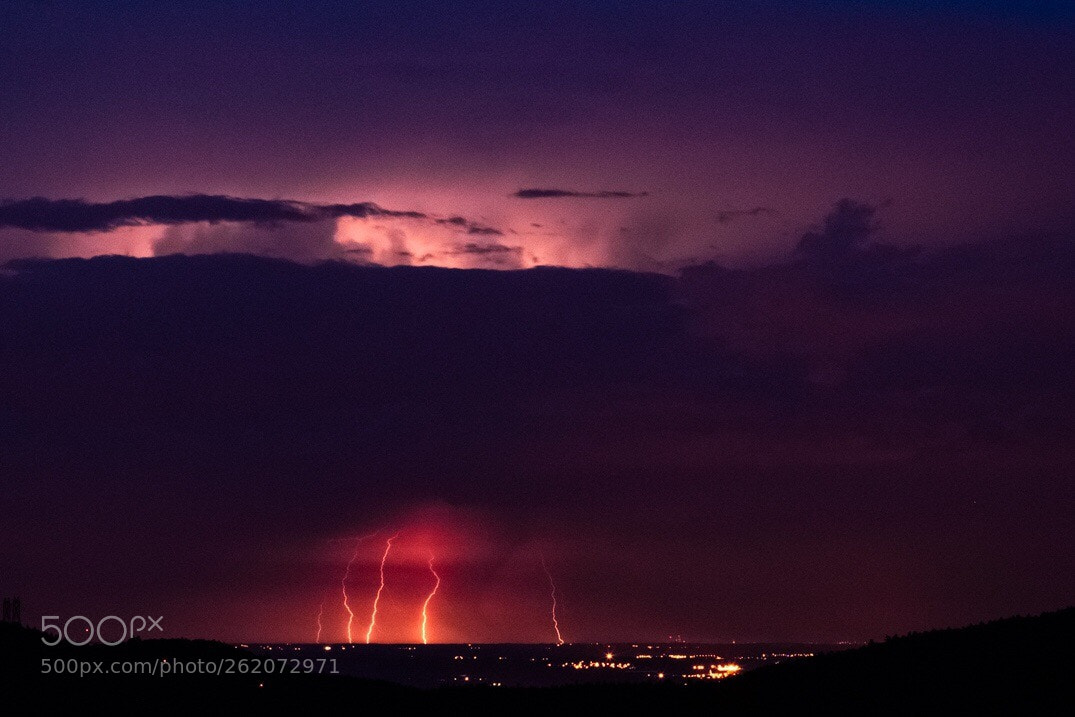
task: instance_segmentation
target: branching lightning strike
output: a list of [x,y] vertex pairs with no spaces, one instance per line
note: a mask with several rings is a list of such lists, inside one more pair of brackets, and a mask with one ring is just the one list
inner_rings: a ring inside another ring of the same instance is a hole
[[561,633],[557,617],[557,602],[556,589],[551,572],[549,571],[543,555],[540,555],[542,567],[548,579],[551,591],[551,599],[552,601],[551,614],[553,626],[556,636],[557,646],[562,646],[564,643]]
[[427,630],[428,610],[428,605],[438,590],[440,583],[440,578],[434,567],[434,554],[430,552],[428,565],[430,571],[435,579],[435,583],[431,591],[424,601],[422,608],[421,631],[421,636],[423,644],[428,644]]
[[348,643],[353,643],[352,634],[352,626],[354,615],[349,604],[349,599],[347,591],[347,583],[350,573],[351,568],[358,556],[359,548],[362,542],[368,538],[373,537],[377,533],[373,533],[355,538],[355,548],[351,558],[348,562],[343,576],[341,580],[341,589],[344,608],[348,614],[346,625],[346,634]]
[[376,593],[372,608],[370,621],[366,635],[366,644],[370,643],[375,624],[379,601],[382,592],[385,586],[385,564],[393,542],[399,535],[398,531],[396,534],[386,540],[386,547],[380,565],[380,583]]

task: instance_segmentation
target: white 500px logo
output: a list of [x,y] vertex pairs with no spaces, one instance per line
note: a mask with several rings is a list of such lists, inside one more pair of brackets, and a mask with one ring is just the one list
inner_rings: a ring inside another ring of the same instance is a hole
[[[64,640],[73,645],[79,646],[87,644],[96,637],[103,644],[111,646],[121,643],[129,637],[134,637],[140,632],[163,631],[161,624],[163,617],[135,616],[126,621],[115,615],[105,616],[95,623],[85,616],[77,615],[68,618],[61,627],[59,623],[60,616],[42,616],[41,629],[44,634],[41,641],[48,646],[54,646]],[[116,623],[121,631],[120,636],[110,641],[104,637],[104,627],[112,622]],[[81,623],[85,623],[83,639],[77,640],[70,635],[73,626],[76,630]],[[54,639],[50,642],[48,630],[55,631]]]

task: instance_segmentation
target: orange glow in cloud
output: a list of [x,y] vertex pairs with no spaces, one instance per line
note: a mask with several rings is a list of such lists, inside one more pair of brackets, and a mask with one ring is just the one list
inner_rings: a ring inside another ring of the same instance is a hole
[[[398,185],[379,185],[373,199],[385,207],[404,207],[429,214],[429,220],[388,218],[339,218],[334,241],[352,260],[387,265],[437,266],[451,268],[521,269],[541,265],[582,267],[608,265],[616,253],[609,248],[622,239],[621,230],[630,213],[638,207],[635,202],[590,203],[522,200],[509,196],[513,188],[527,183],[511,178],[499,178],[485,186],[471,178],[465,183],[415,186],[412,180]],[[468,227],[436,222],[453,217],[465,217],[471,224],[498,230],[501,234],[469,234]],[[324,201],[353,201],[355,191],[336,191],[317,198]],[[480,252],[481,247],[502,247],[499,251]]]
[[489,268],[512,269],[527,268],[538,263],[518,236],[471,235],[451,225],[436,225],[433,220],[388,219],[380,220],[344,217],[337,220],[335,242],[347,260],[389,266],[434,266],[463,269],[470,268]]
[[409,265],[467,269],[480,268],[503,269],[523,269],[541,265],[580,267],[609,265],[610,258],[606,236],[601,228],[582,227],[577,234],[557,234],[549,230],[533,228],[519,232],[506,232],[501,236],[474,236],[414,220],[392,220],[380,221],[358,218],[342,218],[337,221],[335,241],[348,260],[390,266]]
[[[34,246],[34,255],[52,257],[77,257],[88,258],[96,256],[114,254],[142,258],[154,256],[154,246],[164,231],[163,227],[154,225],[121,226],[107,232],[36,233],[26,232],[23,246]],[[5,260],[5,255],[0,245],[0,264]]]

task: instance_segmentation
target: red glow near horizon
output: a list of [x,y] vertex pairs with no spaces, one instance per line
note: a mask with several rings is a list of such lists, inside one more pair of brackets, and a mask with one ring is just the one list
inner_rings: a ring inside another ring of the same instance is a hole
[[398,532],[386,540],[386,547],[380,563],[380,583],[373,602],[370,621],[366,635],[366,644],[370,643],[372,634],[375,626],[380,598],[385,586],[385,565],[394,540],[400,536]]
[[[354,645],[363,643],[363,635],[355,620],[366,617],[365,644],[389,643],[430,645],[451,642],[497,642],[509,636],[516,641],[567,645],[563,606],[557,555],[550,562],[538,543],[508,546],[508,555],[495,522],[457,507],[422,506],[401,515],[388,516],[386,522],[347,526],[334,538],[328,538],[328,545],[347,542],[349,546],[332,548],[332,562],[345,568],[336,574],[343,606],[338,619],[332,612],[340,609],[332,594],[311,594],[307,605],[322,604],[306,613],[317,621],[315,642],[323,645],[337,642]],[[534,578],[535,557],[539,557],[547,584]],[[495,572],[488,571],[490,561],[498,567]],[[305,630],[312,631],[314,619]]]
[[430,571],[435,579],[434,587],[425,600],[422,607],[421,635],[423,644],[428,644],[427,630],[428,612],[428,605],[438,590],[441,580],[433,565],[434,559],[434,554],[430,552],[428,564]]
[[557,646],[562,646],[565,642],[562,637],[557,617],[557,601],[555,584],[551,573],[548,568],[543,555],[541,555],[541,565],[548,579],[551,591],[551,597],[552,601],[551,614],[553,626],[556,636]]

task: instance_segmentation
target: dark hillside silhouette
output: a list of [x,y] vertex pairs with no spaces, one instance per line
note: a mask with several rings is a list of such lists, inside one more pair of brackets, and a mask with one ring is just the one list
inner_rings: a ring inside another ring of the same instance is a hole
[[455,688],[420,690],[340,676],[295,675],[291,676],[100,677],[42,676],[37,671],[42,657],[77,657],[83,660],[152,660],[165,656],[187,660],[249,656],[239,648],[208,641],[178,640],[134,640],[117,647],[47,648],[40,644],[40,632],[9,624],[0,625],[0,664],[5,704],[30,708],[116,712],[206,709],[215,713],[274,713],[293,710],[346,709],[375,703],[386,708],[428,710],[450,707],[507,710],[525,707],[570,712],[597,709],[609,711],[649,709],[670,715],[686,709],[701,709],[713,714],[805,713],[810,714],[1064,714],[1075,705],[1075,651],[1075,607],[1034,617],[1017,617],[956,629],[909,634],[856,649],[787,661],[711,685],[611,685],[532,689]]

